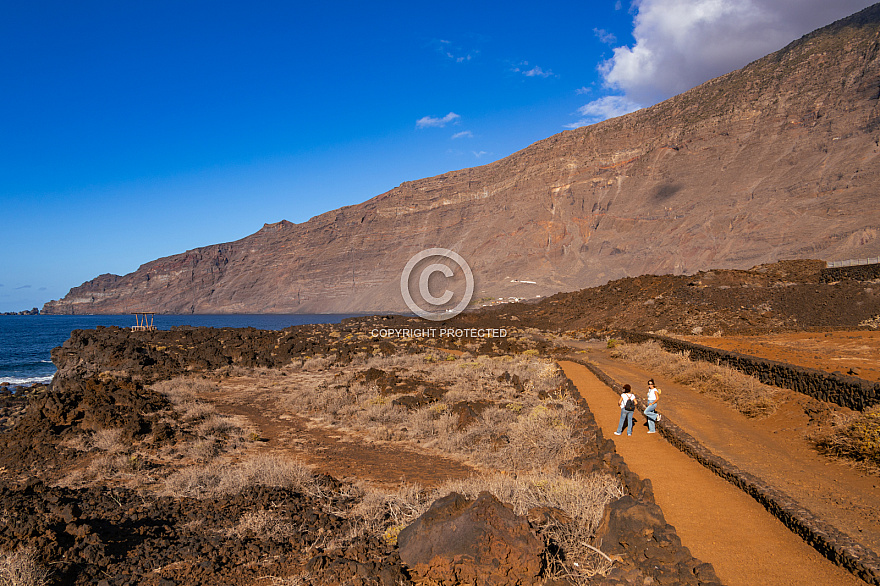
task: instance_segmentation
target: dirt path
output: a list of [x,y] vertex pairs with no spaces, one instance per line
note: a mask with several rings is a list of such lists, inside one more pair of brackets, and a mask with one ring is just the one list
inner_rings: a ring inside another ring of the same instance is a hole
[[586,368],[573,362],[564,361],[559,364],[574,383],[596,417],[604,435],[613,439],[619,452],[634,472],[652,481],[656,499],[667,519],[676,529],[683,542],[697,558],[712,563],[722,581],[730,586],[752,586],[757,585],[792,586],[865,585],[862,581],[827,560],[790,531],[753,499],[706,469],[670,445],[658,434],[648,435],[643,427],[637,426],[632,437],[614,435],[620,412],[614,394]]
[[311,466],[315,471],[329,474],[341,480],[366,480],[379,485],[395,487],[404,482],[430,488],[437,486],[448,480],[466,478],[477,471],[455,460],[427,452],[409,449],[387,443],[371,441],[356,433],[324,426],[281,408],[273,398],[273,393],[264,386],[239,382],[225,384],[223,390],[204,394],[199,398],[211,402],[224,414],[244,416],[257,428],[267,450],[294,453],[297,459]]

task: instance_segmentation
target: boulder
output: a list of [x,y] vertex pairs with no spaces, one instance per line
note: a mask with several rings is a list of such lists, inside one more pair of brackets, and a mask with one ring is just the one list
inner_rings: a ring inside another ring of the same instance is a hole
[[543,542],[533,533],[526,519],[515,515],[512,509],[487,492],[482,492],[476,500],[470,501],[460,494],[452,493],[434,502],[428,511],[401,532],[398,538],[400,558],[415,574],[441,585],[466,584],[478,584],[495,586],[537,584],[542,568]]
[[665,528],[666,522],[660,507],[652,503],[647,503],[635,500],[632,496],[626,495],[606,507],[602,521],[597,529],[594,541],[606,554],[622,554],[631,546],[644,542],[653,537],[654,532]]

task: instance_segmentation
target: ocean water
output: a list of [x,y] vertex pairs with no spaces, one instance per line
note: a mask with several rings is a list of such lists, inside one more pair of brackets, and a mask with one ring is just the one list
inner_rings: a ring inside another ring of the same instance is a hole
[[[51,349],[62,344],[74,329],[92,329],[99,325],[108,326],[130,327],[136,324],[134,315],[64,315],[8,316],[0,315],[0,382],[8,382],[12,385],[25,385],[33,383],[50,381],[56,370],[50,359]],[[155,315],[154,324],[159,330],[167,330],[173,326],[238,327],[254,327],[259,329],[278,330],[295,325],[327,323],[338,323],[352,314],[314,314],[264,315]]]

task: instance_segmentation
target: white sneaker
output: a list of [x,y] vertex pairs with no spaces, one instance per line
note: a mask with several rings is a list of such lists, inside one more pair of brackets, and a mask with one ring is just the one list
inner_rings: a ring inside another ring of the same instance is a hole
[[619,432],[615,431],[614,434],[615,435],[622,435],[621,432]]
[[646,433],[650,434],[654,434],[658,432],[654,431],[649,431]]

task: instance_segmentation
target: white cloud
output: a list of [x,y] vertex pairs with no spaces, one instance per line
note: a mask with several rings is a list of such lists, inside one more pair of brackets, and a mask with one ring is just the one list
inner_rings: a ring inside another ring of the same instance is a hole
[[528,67],[529,65],[528,61],[523,61],[517,66],[515,66],[511,69],[515,72],[521,73],[528,77],[539,77],[546,78],[554,75],[551,70],[544,70],[538,66],[534,66],[529,69],[524,69],[524,67]]
[[570,128],[575,128],[599,122],[611,118],[623,115],[634,111],[640,109],[640,106],[623,96],[606,96],[592,101],[578,109],[578,113],[582,118],[576,122],[566,126]]
[[582,86],[582,87],[575,90],[576,95],[585,95],[591,93],[591,89],[585,86]]
[[461,117],[452,111],[445,116],[441,118],[426,116],[416,121],[417,128],[439,127],[440,128],[444,127],[449,123],[458,121]]
[[477,158],[480,158],[485,155],[489,154],[488,152],[484,151],[480,150],[482,151],[472,151],[473,155]]
[[737,69],[756,59],[781,48],[796,38],[870,5],[872,0],[712,0],[635,0],[634,45],[615,48],[613,57],[600,65],[600,70],[608,87],[621,91],[632,101],[646,105],[652,104],[687,90],[712,78]]
[[451,137],[452,139],[465,138],[473,138],[473,134],[470,130],[466,130],[461,132],[456,133]]
[[539,66],[536,66],[531,69],[522,73],[528,77],[548,77],[554,74],[550,70],[546,71],[542,70]]
[[616,37],[614,34],[607,31],[605,29],[593,28],[593,32],[596,37],[603,43],[608,44],[612,44],[616,42]]
[[448,40],[441,39],[433,42],[438,51],[447,58],[457,63],[461,63],[470,61],[480,52],[477,50],[467,50],[454,44]]

